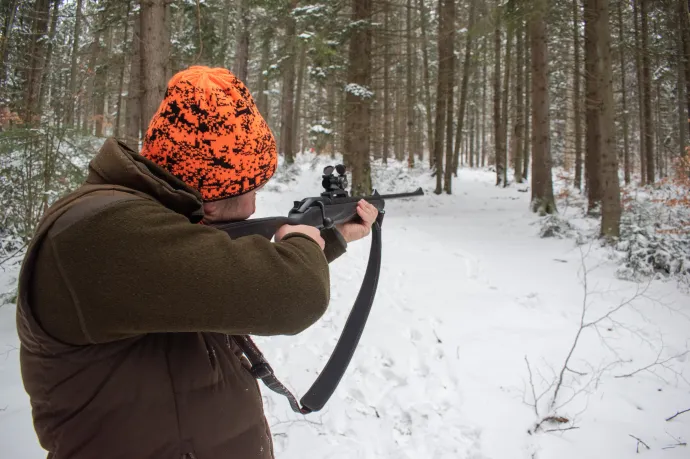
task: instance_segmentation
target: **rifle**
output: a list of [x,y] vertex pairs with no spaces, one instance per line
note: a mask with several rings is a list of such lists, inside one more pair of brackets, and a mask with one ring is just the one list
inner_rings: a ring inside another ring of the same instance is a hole
[[[322,178],[322,185],[326,190],[318,197],[313,197],[294,202],[294,206],[289,212],[287,217],[270,217],[215,224],[214,227],[225,232],[234,239],[250,235],[260,235],[270,240],[282,225],[307,225],[322,229],[327,229],[339,224],[346,223],[358,218],[356,211],[358,202],[363,199],[375,206],[381,214],[384,213],[385,200],[422,196],[424,193],[421,187],[413,192],[383,195],[374,190],[371,196],[349,197],[346,189],[348,185],[345,165],[325,166]],[[334,170],[338,172],[338,176],[333,175]]]
[[306,414],[320,410],[334,393],[351,360],[367,321],[376,292],[381,266],[381,228],[386,200],[420,196],[425,195],[421,187],[413,192],[383,195],[374,190],[371,196],[351,197],[346,190],[348,184],[345,165],[325,166],[322,177],[322,185],[325,190],[319,197],[311,197],[295,202],[287,217],[271,217],[224,223],[214,224],[214,227],[225,232],[234,239],[252,235],[259,235],[271,240],[278,229],[285,224],[296,225],[307,225],[322,229],[332,228],[336,225],[349,222],[359,218],[356,211],[358,202],[363,199],[375,206],[380,212],[372,228],[372,240],[369,258],[363,282],[340,337],[326,365],[311,387],[298,403],[294,395],[276,378],[273,370],[257,347],[248,336],[235,337],[236,342],[244,352],[252,366],[250,370],[254,377],[261,380],[272,390],[286,397],[295,412]]

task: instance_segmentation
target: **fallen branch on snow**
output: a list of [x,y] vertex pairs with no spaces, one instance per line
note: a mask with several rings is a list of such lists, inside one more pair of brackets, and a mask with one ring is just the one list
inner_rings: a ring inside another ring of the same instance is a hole
[[639,452],[639,446],[640,444],[644,445],[649,451],[651,449],[644,441],[637,437],[633,435],[629,434],[629,436],[637,440],[636,451],[638,454]]
[[662,361],[659,360],[662,350],[663,352],[663,346],[660,350],[655,362],[647,366],[634,371],[632,373],[621,375],[616,375],[615,378],[625,378],[634,376],[636,374],[649,369],[655,366],[661,366],[668,369],[665,364],[672,360],[679,359],[690,353],[690,351],[686,351],[682,353],[668,358]]
[[690,408],[682,411],[679,411],[674,415],[666,419],[666,421],[670,421],[680,415],[687,412],[690,412]]

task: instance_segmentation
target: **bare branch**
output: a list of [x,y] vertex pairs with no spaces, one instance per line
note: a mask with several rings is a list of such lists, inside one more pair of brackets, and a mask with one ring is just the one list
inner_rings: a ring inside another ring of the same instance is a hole
[[666,419],[666,421],[670,421],[676,417],[684,413],[689,412],[690,412],[690,408],[682,411],[679,411],[674,415]]
[[576,430],[580,428],[581,427],[573,426],[571,427],[566,428],[562,429],[552,429],[546,430],[543,432],[563,432],[571,430]]
[[659,361],[659,358],[663,350],[663,346],[660,350],[656,360],[652,363],[644,367],[634,371],[628,374],[620,375],[616,375],[615,378],[625,378],[633,376],[636,374],[649,369],[657,365],[662,366],[669,361],[681,358],[690,353],[690,351],[686,351],[682,353],[668,358],[662,361]]
[[582,252],[582,248],[580,248],[582,273],[582,280],[584,289],[584,293],[582,305],[582,311],[580,321],[580,325],[559,375],[551,405],[552,409],[556,402],[560,390],[563,383],[564,374],[576,347],[584,327],[584,321],[586,312],[588,295],[588,279],[587,275],[588,273],[585,261],[585,257]]
[[11,254],[0,260],[0,266],[1,266],[8,261],[14,258],[15,257],[25,249],[28,243],[24,243],[21,247]]
[[533,378],[531,368],[526,355],[525,357],[525,361],[528,369],[529,375],[529,380],[532,392],[534,403],[533,405],[535,413],[538,419],[539,415],[537,405],[538,398],[537,398],[533,381]]
[[637,440],[636,451],[637,452],[639,453],[639,446],[640,444],[644,445],[649,451],[651,449],[644,441],[637,437],[633,435],[629,434],[629,436]]

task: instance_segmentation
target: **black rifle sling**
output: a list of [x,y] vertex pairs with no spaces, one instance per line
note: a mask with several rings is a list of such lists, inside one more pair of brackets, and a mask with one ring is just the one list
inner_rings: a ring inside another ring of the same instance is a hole
[[381,234],[381,228],[384,212],[380,212],[378,217],[372,228],[372,240],[368,264],[363,282],[340,337],[326,365],[315,381],[298,404],[296,397],[276,378],[273,370],[257,347],[248,336],[235,336],[235,340],[251,364],[251,372],[254,377],[261,380],[271,390],[286,397],[293,411],[303,414],[321,410],[335,391],[351,360],[365,327],[376,293],[380,273],[382,249]]

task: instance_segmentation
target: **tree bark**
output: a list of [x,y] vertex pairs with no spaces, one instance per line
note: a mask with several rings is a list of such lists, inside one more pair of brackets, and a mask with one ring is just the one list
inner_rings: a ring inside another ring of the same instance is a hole
[[170,49],[170,38],[166,16],[168,5],[168,0],[142,0],[140,8],[140,39],[142,93],[141,113],[143,133],[147,129],[148,125],[163,99],[167,86],[167,79]]
[[285,38],[285,53],[286,57],[283,64],[282,73],[283,78],[282,87],[282,105],[280,150],[285,156],[285,160],[288,165],[294,162],[294,136],[292,119],[294,112],[295,61],[296,22],[291,13],[298,5],[298,0],[291,0],[290,14],[288,13]]
[[446,133],[444,183],[444,191],[448,194],[452,194],[452,175],[455,170],[453,162],[453,128],[454,90],[455,68],[454,48],[455,36],[455,0],[446,0],[444,3],[444,12],[447,34],[446,38],[447,42],[447,60],[446,69],[448,73],[446,80],[446,126]]
[[[118,83],[117,104],[117,110],[114,128],[114,137],[120,137],[121,128],[122,102],[123,98],[122,95],[124,87],[124,77],[126,65],[126,59],[123,54],[121,61],[119,79]],[[131,9],[131,0],[127,0],[127,8],[124,22],[123,43],[126,43],[128,36],[129,20]],[[126,48],[126,54],[132,53],[132,46]]]
[[448,77],[449,73],[447,68],[449,63],[448,47],[449,43],[447,39],[449,23],[446,13],[446,4],[452,0],[439,0],[438,5],[438,11],[441,13],[439,17],[438,50],[439,57],[436,100],[436,114],[434,138],[434,173],[436,177],[436,183],[435,194],[441,194],[443,190],[443,158],[447,108],[447,99]]
[[93,136],[93,126],[95,119],[95,111],[96,107],[95,100],[97,98],[96,89],[97,71],[100,61],[100,55],[101,48],[100,43],[102,30],[103,14],[97,16],[94,38],[89,47],[89,56],[86,77],[84,94],[82,106],[84,112],[81,117],[82,121],[81,130],[85,133]]
[[[689,12],[690,4],[685,0],[678,0],[679,4],[679,12],[682,32],[683,54],[683,58],[685,90],[685,103],[687,106],[687,124],[688,134],[690,134],[690,23]],[[682,156],[687,156],[689,151],[685,148],[683,148]]]
[[130,66],[130,70],[127,94],[125,120],[125,143],[135,151],[139,150],[140,131],[142,126],[141,117],[141,97],[142,93],[141,80],[141,56],[140,51],[141,47],[140,42],[140,21],[137,13],[133,20],[133,30],[130,48],[132,53]]
[[524,78],[523,74],[524,68],[524,44],[523,29],[520,22],[517,28],[516,44],[517,46],[516,54],[515,99],[515,121],[513,135],[513,141],[511,142],[512,150],[512,156],[514,160],[514,179],[516,183],[523,183],[522,171],[523,167],[523,154],[524,112],[524,90],[523,86]]
[[105,110],[107,95],[107,79],[109,72],[110,49],[112,42],[112,26],[107,26],[105,32],[106,36],[105,41],[105,49],[100,48],[100,43],[96,43],[97,51],[94,87],[93,99],[94,105],[95,131],[95,137],[104,137],[104,127],[107,115]]
[[648,26],[649,0],[640,0],[642,55],[642,72],[644,93],[643,94],[644,99],[645,135],[646,171],[647,184],[653,184],[655,181],[655,166],[653,136],[651,93],[651,76],[649,46],[649,31]]
[[601,116],[601,165],[602,209],[601,236],[609,240],[613,240],[619,237],[621,212],[620,191],[618,172],[618,156],[616,151],[614,115],[613,79],[611,49],[611,38],[609,22],[609,0],[594,0],[597,4],[598,15],[596,25],[600,61],[601,65],[598,84]]
[[533,162],[532,189],[532,211],[543,215],[557,212],[553,191],[551,163],[550,137],[549,96],[548,71],[548,56],[545,17],[547,5],[546,0],[535,0],[534,9],[529,18],[529,27],[530,31],[533,105],[532,112],[533,136],[533,148],[532,152]]
[[[49,79],[51,76],[49,70],[53,54],[54,44],[57,28],[57,21],[59,14],[59,8],[60,0],[52,0],[52,11],[50,19],[50,28],[48,36],[48,42],[44,66],[44,70],[42,73],[42,80],[40,88],[39,100],[37,105],[39,112],[42,112],[42,107],[44,106],[45,98],[45,94],[49,85]],[[57,106],[55,109],[58,110]]]
[[69,86],[67,117],[67,125],[74,126],[75,104],[77,96],[77,72],[78,56],[81,33],[82,10],[83,0],[77,0],[75,22],[71,55]]
[[574,99],[573,104],[575,157],[575,168],[574,187],[580,191],[582,187],[582,170],[583,166],[582,153],[582,112],[581,103],[582,99],[581,90],[581,55],[580,32],[580,4],[581,0],[573,0],[573,30],[574,64],[573,74],[574,82]]
[[301,151],[301,147],[299,143],[302,113],[302,108],[301,104],[304,82],[304,74],[306,66],[306,44],[302,43],[299,45],[300,51],[298,65],[297,87],[296,89],[294,113],[292,118],[294,123],[293,127],[294,137],[293,151],[297,152]]
[[482,108],[481,131],[482,142],[481,155],[481,167],[485,167],[486,163],[487,149],[487,137],[486,133],[487,115],[488,108],[487,107],[487,95],[488,73],[487,69],[488,53],[488,37],[485,36],[483,41],[482,70]]
[[593,212],[599,205],[602,199],[601,174],[601,120],[599,79],[600,71],[600,57],[598,51],[598,39],[597,17],[598,13],[596,0],[585,0],[585,61],[586,97],[586,141],[585,176],[587,185],[588,207],[588,212]]
[[406,81],[406,106],[407,110],[406,119],[406,130],[408,134],[408,167],[414,168],[416,143],[414,141],[414,136],[415,128],[414,123],[415,113],[414,109],[415,101],[414,95],[413,66],[413,55],[412,0],[407,0],[406,5],[406,54],[407,58]]
[[530,46],[530,52],[526,52],[526,69],[531,69],[525,72],[525,118],[525,125],[524,146],[523,179],[527,179],[532,155],[530,154],[531,150],[532,138],[531,116],[532,110],[531,104],[532,100],[532,96],[531,81],[532,77],[531,66],[532,61],[531,48],[531,42],[530,29],[528,24],[526,24],[525,29],[526,41],[525,39],[526,47],[529,42]]
[[9,45],[13,29],[17,11],[17,0],[12,0],[7,6],[7,13],[4,20],[2,30],[2,40],[0,40],[0,55],[2,58],[2,62],[0,62],[0,86],[4,91],[7,79],[7,66],[10,48]]
[[685,25],[688,21],[688,2],[684,0],[677,1],[678,23],[678,37],[677,42],[679,63],[677,67],[678,85],[678,108],[679,126],[678,133],[679,153],[680,157],[684,157],[687,153],[686,149],[688,129],[688,124],[690,121],[689,113],[686,111],[688,107],[687,83],[686,79],[690,77],[687,73],[687,68],[686,64],[687,58],[685,46],[685,38],[686,34]]
[[32,15],[31,31],[29,40],[27,57],[28,61],[25,86],[24,108],[23,119],[26,124],[31,125],[35,125],[40,119],[40,111],[38,105],[46,55],[46,44],[47,40],[42,39],[48,30],[48,24],[50,0],[35,0],[31,15]]
[[[345,155],[350,157],[352,166],[352,195],[370,195],[372,186],[371,181],[369,151],[370,153],[370,112],[371,96],[365,92],[346,91],[346,106],[344,140]],[[370,27],[358,27],[353,31],[349,45],[348,83],[357,85],[367,91],[369,90],[371,74],[371,50],[372,35]],[[372,13],[372,0],[352,0],[352,22],[369,20]]]
[[[508,185],[507,180],[508,158],[508,134],[509,112],[509,91],[511,64],[511,60],[513,33],[512,25],[509,23],[506,28],[506,35],[505,66],[503,83],[502,96],[501,125],[501,134],[502,160],[503,168],[501,180],[504,187]],[[510,1],[507,6],[513,5]]]
[[496,177],[496,186],[501,185],[505,165],[503,164],[502,131],[501,100],[501,53],[502,35],[501,28],[500,13],[497,8],[496,12],[494,36],[494,64],[493,87],[493,100],[494,118],[493,122],[494,130],[494,134]]
[[634,30],[636,68],[638,95],[639,132],[640,130],[639,141],[640,171],[641,173],[641,185],[645,186],[647,182],[646,177],[646,155],[645,150],[646,144],[644,102],[644,89],[641,50],[641,42],[639,30],[639,20],[638,5],[641,0],[633,0]]
[[258,78],[257,99],[257,107],[259,111],[266,119],[269,114],[268,99],[269,77],[270,47],[273,34],[273,30],[271,27],[267,27],[262,35],[260,73]]
[[384,12],[384,28],[382,32],[384,45],[383,48],[383,128],[382,153],[383,163],[387,164],[390,148],[390,116],[391,112],[390,95],[390,50],[389,27],[389,18],[390,14],[389,2],[383,4]]
[[625,49],[623,22],[622,1],[617,2],[619,38],[619,54],[621,70],[621,80],[622,112],[621,121],[623,130],[624,152],[624,180],[626,185],[630,183],[631,175],[631,168],[629,146],[629,131],[628,112],[626,74]]
[[423,87],[423,91],[426,111],[427,137],[427,144],[429,152],[429,167],[433,169],[435,160],[434,147],[433,117],[431,100],[432,100],[430,90],[431,86],[428,57],[428,42],[426,33],[427,21],[427,16],[425,8],[424,0],[417,0],[418,6],[420,10],[420,23],[422,42],[423,66],[423,78],[424,82]]
[[237,37],[236,50],[234,66],[234,72],[238,79],[239,79],[247,85],[250,38],[251,22],[249,4],[249,0],[240,0],[239,22],[240,24]]
[[457,177],[459,162],[460,147],[462,139],[467,101],[468,89],[470,74],[470,64],[473,39],[472,34],[475,21],[475,4],[476,0],[469,0],[469,16],[466,37],[460,94],[460,99],[457,117],[457,125],[455,145],[453,157],[453,173]]

